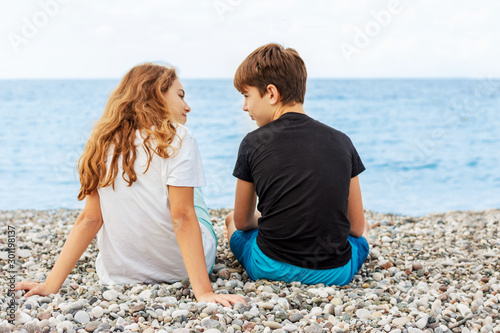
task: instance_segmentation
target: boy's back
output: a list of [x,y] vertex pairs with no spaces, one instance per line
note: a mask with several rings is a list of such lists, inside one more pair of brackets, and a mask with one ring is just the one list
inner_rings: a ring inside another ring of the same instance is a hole
[[350,282],[368,256],[369,246],[365,237],[369,227],[364,217],[358,174],[363,171],[364,167],[350,139],[344,134],[307,116],[303,107],[306,88],[307,72],[303,61],[295,50],[273,43],[256,48],[238,67],[233,82],[236,88],[244,97],[243,109],[260,128],[247,135],[241,144],[234,174],[238,179],[236,184],[234,212],[227,215],[225,223],[228,240],[233,253],[252,279],[263,278],[288,282],[295,281],[311,284],[345,285]]
[[286,113],[276,120],[248,134],[241,144],[236,166],[233,175],[240,179],[255,184],[255,190],[259,198],[258,209],[263,215],[259,220],[258,246],[264,254],[273,259],[306,268],[325,269],[335,268],[346,264],[351,258],[351,247],[347,239],[350,229],[347,213],[350,180],[365,169],[349,138],[344,134],[301,113]]

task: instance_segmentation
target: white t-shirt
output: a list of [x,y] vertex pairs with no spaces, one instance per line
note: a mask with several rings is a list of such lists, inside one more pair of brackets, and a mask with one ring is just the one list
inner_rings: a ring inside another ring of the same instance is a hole
[[[96,260],[96,270],[102,284],[157,283],[178,281],[188,277],[172,225],[167,185],[190,187],[205,186],[205,181],[200,154],[195,140],[191,132],[185,126],[177,125],[177,134],[171,145],[179,153],[171,158],[163,159],[154,153],[148,170],[145,174],[147,163],[147,156],[142,146],[143,140],[138,130],[136,134],[137,159],[133,165],[138,179],[129,187],[122,177],[121,157],[118,162],[119,168],[114,183],[114,191],[111,185],[98,190],[104,224],[98,233],[98,243],[99,253]],[[212,233],[206,226],[200,223],[207,271],[211,269],[215,259],[216,243]],[[108,170],[112,159],[108,157]]]

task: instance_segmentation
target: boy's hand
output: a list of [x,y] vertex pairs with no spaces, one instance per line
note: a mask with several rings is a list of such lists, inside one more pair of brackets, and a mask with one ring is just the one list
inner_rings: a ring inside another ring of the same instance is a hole
[[16,291],[21,290],[28,290],[28,291],[24,296],[24,297],[28,297],[34,295],[47,296],[54,293],[57,293],[57,290],[54,290],[48,286],[44,283],[38,283],[30,281],[25,281],[17,283],[16,282],[15,289]]
[[246,305],[247,304],[244,299],[245,298],[241,295],[219,294],[212,293],[214,292],[210,292],[196,298],[198,302],[202,302],[219,303],[226,307],[230,307],[232,303],[233,304],[240,302]]

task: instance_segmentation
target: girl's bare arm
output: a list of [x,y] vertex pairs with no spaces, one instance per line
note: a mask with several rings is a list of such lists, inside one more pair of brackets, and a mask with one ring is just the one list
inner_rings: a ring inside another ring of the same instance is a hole
[[194,189],[191,187],[184,187],[168,186],[171,215],[173,226],[182,256],[195,297],[198,301],[211,302],[218,302],[225,306],[230,306],[230,303],[244,302],[243,296],[239,295],[231,295],[217,294],[213,293],[206,266],[204,251],[200,227],[194,208]]
[[77,219],[67,239],[55,264],[44,283],[40,283],[29,281],[20,282],[16,284],[16,290],[28,290],[25,297],[33,295],[48,295],[52,293],[56,293],[60,288],[71,271],[75,266],[80,257],[87,248],[101,227],[103,222],[98,193],[96,189],[92,194],[87,196],[85,207]]

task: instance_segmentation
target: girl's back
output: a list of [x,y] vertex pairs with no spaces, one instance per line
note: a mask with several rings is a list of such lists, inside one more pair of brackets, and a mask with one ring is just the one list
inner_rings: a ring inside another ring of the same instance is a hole
[[[205,184],[201,161],[195,139],[187,128],[179,124],[176,130],[176,135],[171,146],[177,153],[165,159],[154,154],[146,173],[148,156],[142,148],[143,141],[139,131],[136,132],[137,155],[134,166],[138,178],[131,187],[121,176],[123,171],[120,166],[113,186],[98,188],[104,224],[98,234],[98,244],[100,251],[96,261],[96,269],[102,284],[124,283],[177,281],[187,276],[187,274],[173,228],[170,213],[167,185],[177,185],[199,187]],[[215,259],[216,247],[211,230],[204,225],[200,224],[206,257],[207,270],[210,270]],[[122,165],[121,157],[117,165]],[[198,204],[203,204],[203,200],[198,200]],[[110,149],[110,156],[114,147]],[[110,162],[108,158],[108,171]]]

